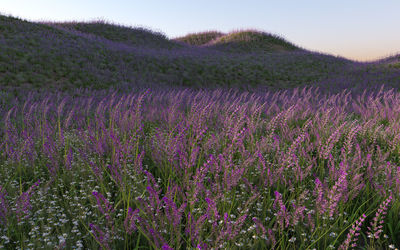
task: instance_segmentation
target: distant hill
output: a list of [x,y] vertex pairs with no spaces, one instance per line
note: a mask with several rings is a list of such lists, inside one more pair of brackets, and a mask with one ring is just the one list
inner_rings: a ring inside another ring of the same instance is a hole
[[295,51],[300,49],[291,43],[280,37],[276,35],[266,33],[254,30],[245,30],[243,31],[233,32],[217,38],[209,42],[207,45],[217,48],[217,49],[226,50],[230,52],[257,52],[261,51],[266,52],[276,52]]
[[52,23],[46,23],[57,27],[62,27],[68,29],[77,31],[88,34],[92,34],[97,36],[102,37],[111,41],[124,43],[128,45],[139,46],[162,48],[164,49],[182,47],[178,43],[171,41],[163,34],[158,32],[154,32],[150,30],[143,28],[132,28],[110,23],[100,20],[101,21],[85,22],[74,22]]
[[[12,17],[0,15],[0,89],[15,88],[37,88],[69,89],[78,87],[99,88],[107,88],[111,86],[142,85],[166,85],[200,87],[231,87],[264,86],[275,89],[282,89],[313,84],[326,87],[344,85],[353,86],[364,78],[363,83],[373,84],[382,81],[393,85],[397,84],[398,72],[396,64],[392,68],[354,62],[346,59],[304,50],[277,36],[258,31],[248,30],[225,34],[216,31],[190,34],[181,38],[171,39],[160,33],[141,28],[126,27],[104,22],[35,23]],[[365,78],[369,73],[371,77]]]
[[224,33],[216,31],[208,31],[206,32],[192,33],[182,37],[175,38],[174,40],[182,42],[191,45],[196,46],[200,46],[205,45],[212,41],[225,35]]
[[380,65],[380,66],[392,68],[400,69],[400,54],[392,56],[391,56],[377,61],[376,64]]
[[200,46],[217,49],[222,51],[229,52],[249,53],[250,52],[280,52],[301,50],[297,46],[276,35],[266,33],[255,30],[244,30],[240,31],[237,31],[226,34],[217,31],[213,31],[189,34],[185,36],[173,39],[193,46]]

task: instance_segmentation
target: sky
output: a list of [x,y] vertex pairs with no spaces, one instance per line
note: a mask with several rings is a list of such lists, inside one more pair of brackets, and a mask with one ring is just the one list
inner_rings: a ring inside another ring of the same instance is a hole
[[87,21],[102,19],[123,25],[144,27],[161,32],[171,38],[182,36],[189,33],[216,30],[224,32],[250,28],[277,34],[303,48],[362,61],[373,60],[400,53],[400,0],[267,0],[202,0],[198,1],[182,0],[46,0],[0,0],[0,13],[14,16],[33,21]]

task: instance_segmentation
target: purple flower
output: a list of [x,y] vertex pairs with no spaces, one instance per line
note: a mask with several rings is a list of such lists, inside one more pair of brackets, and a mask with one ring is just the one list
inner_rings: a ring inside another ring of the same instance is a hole
[[288,227],[290,222],[290,216],[285,205],[284,204],[282,200],[282,195],[277,191],[275,191],[275,200],[273,204],[273,207],[276,211],[277,209],[277,222],[281,228],[281,230]]
[[372,222],[370,223],[371,227],[368,227],[368,237],[372,239],[379,239],[380,235],[383,231],[383,225],[385,215],[388,208],[388,206],[392,200],[392,195],[388,195],[390,196],[385,200],[382,203],[378,209]]
[[73,157],[73,153],[72,148],[69,148],[68,152],[65,157],[65,165],[67,170],[71,170],[72,166]]
[[273,247],[276,243],[276,241],[274,233],[272,229],[268,229],[267,231],[268,237],[270,239],[270,243],[272,244]]
[[126,231],[129,235],[133,232],[137,230],[136,221],[138,220],[139,216],[138,217],[140,209],[131,210],[133,209],[129,207],[129,208],[127,216],[124,221],[124,226]]
[[206,214],[207,212],[208,219],[214,219],[216,222],[220,217],[220,216],[218,212],[215,200],[214,200],[211,198],[206,197],[205,200],[207,203],[208,205],[207,210]]
[[110,241],[110,237],[108,233],[103,232],[97,225],[90,223],[90,227],[92,231],[92,233],[96,240],[103,248],[107,249],[111,249],[110,244],[109,246]]
[[172,199],[166,196],[162,198],[163,201],[165,206],[164,211],[168,220],[173,226],[174,229],[177,229],[179,227],[180,221],[182,217],[182,214],[186,206],[186,203],[183,203],[179,209],[177,207],[175,203]]
[[315,186],[314,195],[316,195],[316,206],[318,211],[321,215],[325,212],[326,208],[327,202],[324,198],[324,194],[323,185],[319,179],[320,178],[316,178],[315,182]]
[[167,244],[165,244],[162,246],[162,250],[175,250]]
[[100,167],[95,163],[92,161],[88,161],[91,168],[96,177],[100,180],[104,179],[103,178],[102,171],[101,172],[101,167]]
[[7,193],[5,189],[0,185],[0,223],[1,225],[5,225],[7,224],[7,220],[9,213],[9,206],[8,202],[5,197],[6,197]]
[[347,250],[351,245],[351,247],[355,247],[356,246],[357,238],[361,229],[361,227],[366,217],[365,213],[364,215],[363,213],[362,216],[356,220],[352,227],[347,235],[346,239],[339,247],[340,250]]
[[38,181],[31,186],[28,190],[20,195],[16,202],[16,213],[18,221],[22,221],[20,220],[25,219],[30,216],[29,215],[30,211],[32,207],[30,201],[31,198],[33,193],[33,190],[39,185],[40,181],[39,179]]
[[185,231],[186,235],[190,236],[191,241],[194,242],[198,242],[200,239],[200,233],[203,226],[207,218],[207,214],[202,214],[204,215],[199,216],[197,220],[195,220],[193,215],[189,212],[188,216],[187,217],[187,223]]
[[113,207],[110,203],[101,193],[97,192],[93,192],[92,194],[94,195],[97,201],[97,204],[98,208],[102,214],[106,216],[107,220],[107,222],[112,224],[113,220],[111,217],[111,213],[115,212]]
[[119,162],[120,161],[115,161],[117,162],[110,164],[112,165],[107,165],[107,167],[109,170],[111,174],[111,176],[116,184],[122,187],[124,186],[123,178],[121,174],[121,166]]
[[255,229],[257,229],[257,233],[259,234],[263,234],[261,235],[264,236],[266,235],[266,230],[265,228],[259,219],[255,217],[252,218],[254,219],[252,219],[254,223],[256,223],[257,228]]
[[346,197],[345,195],[347,191],[347,172],[342,170],[341,174],[328,194],[328,204],[329,216],[332,217],[336,211],[336,208],[339,202],[342,197]]

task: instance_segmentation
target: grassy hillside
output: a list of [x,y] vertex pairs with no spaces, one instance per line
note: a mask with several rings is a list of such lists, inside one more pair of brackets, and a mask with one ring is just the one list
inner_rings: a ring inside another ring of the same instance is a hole
[[[133,28],[102,22],[79,23],[75,22],[63,23],[34,23],[11,17],[0,15],[0,88],[37,88],[70,89],[78,87],[95,88],[99,89],[122,85],[150,85],[148,84],[199,87],[247,87],[262,86],[274,89],[282,89],[313,84],[334,89],[344,84],[353,87],[359,84],[359,77],[367,79],[362,83],[370,86],[383,79],[374,72],[377,67],[354,62],[345,59],[303,50],[279,37],[265,33],[251,30],[223,34],[218,32],[209,32],[194,34],[174,40],[167,39],[164,35],[141,28]],[[399,70],[395,67],[385,67],[384,71],[390,76],[384,79],[386,84],[396,85],[399,81],[397,77]],[[368,72],[368,67],[373,69]]]
[[245,30],[243,31],[233,32],[229,34],[219,37],[212,41],[210,41],[209,46],[215,47],[219,49],[225,50],[231,52],[278,52],[293,51],[300,50],[299,48],[282,38],[278,36],[254,30]]
[[175,38],[174,40],[182,42],[190,45],[197,46],[205,45],[212,41],[225,35],[226,34],[216,31],[208,31],[206,32],[192,33],[182,37]]
[[396,56],[391,56],[387,58],[381,59],[383,60],[378,61],[378,65],[385,67],[391,68],[394,69],[400,69],[400,55],[394,55]]
[[298,51],[301,49],[282,38],[276,35],[266,33],[255,30],[244,30],[240,31],[237,31],[226,34],[216,31],[202,32],[189,34],[185,36],[173,39],[193,46],[202,46],[228,52],[236,53],[265,52],[273,52]]
[[[84,23],[33,23],[0,15],[0,249],[114,249],[348,249],[356,244],[359,249],[396,249],[400,242],[400,92],[399,56],[375,62],[361,63],[301,49],[278,37],[257,31],[246,31],[227,34],[209,33],[190,35],[182,39],[170,40],[159,33],[100,22]],[[398,89],[386,89],[380,84],[394,85]]]
[[92,42],[87,38],[76,35],[42,24],[32,23],[9,17],[0,16],[0,48],[2,52],[0,55],[0,84],[3,86],[22,86],[45,87],[68,88],[74,86],[92,85],[103,86],[117,83],[121,70],[115,67],[110,60],[110,55],[104,45],[98,42]]
[[119,25],[113,24],[99,20],[101,21],[87,22],[86,23],[80,22],[51,23],[47,23],[56,27],[60,27],[68,29],[73,31],[77,31],[88,34],[92,34],[112,41],[124,43],[128,45],[168,49],[168,48],[172,48],[183,47],[179,44],[169,40],[164,34],[158,32],[154,32],[150,30],[143,28],[132,28],[126,27]]

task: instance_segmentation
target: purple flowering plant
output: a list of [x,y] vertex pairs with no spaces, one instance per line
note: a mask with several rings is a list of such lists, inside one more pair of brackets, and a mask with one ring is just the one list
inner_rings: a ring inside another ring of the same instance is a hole
[[[0,16],[0,28],[21,25],[15,32],[27,40],[26,44],[17,42],[18,35],[0,35],[1,60],[10,62],[7,67],[0,63],[0,77],[10,77],[8,71],[12,64],[24,73],[8,81],[24,82],[25,73],[33,68],[39,72],[47,63],[57,77],[49,80],[53,85],[71,81],[76,85],[119,82],[111,88],[74,88],[67,91],[46,89],[37,90],[0,88],[0,248],[13,249],[59,248],[72,249],[270,249],[387,248],[398,247],[400,240],[400,128],[400,95],[396,88],[374,85],[382,80],[398,81],[400,73],[383,61],[368,65],[300,50],[280,54],[270,52],[263,54],[245,53],[242,48],[220,42],[213,47],[190,47],[146,31],[114,27],[125,36],[125,41],[114,41],[108,23],[48,23],[34,24]],[[222,86],[207,88],[200,84],[240,84],[247,81],[252,85],[240,88]],[[293,86],[284,90],[254,85],[259,82],[279,86],[293,82]],[[248,42],[258,35],[251,32],[238,35]],[[12,62],[21,56],[26,55],[24,67]],[[316,83],[299,87],[295,82],[304,80]],[[11,44],[23,52],[12,56]],[[191,81],[202,88],[187,88]],[[28,74],[33,84],[38,74]],[[39,64],[26,64],[36,58]],[[234,34],[227,34],[229,39],[235,38]],[[228,52],[239,48],[237,53]]]

